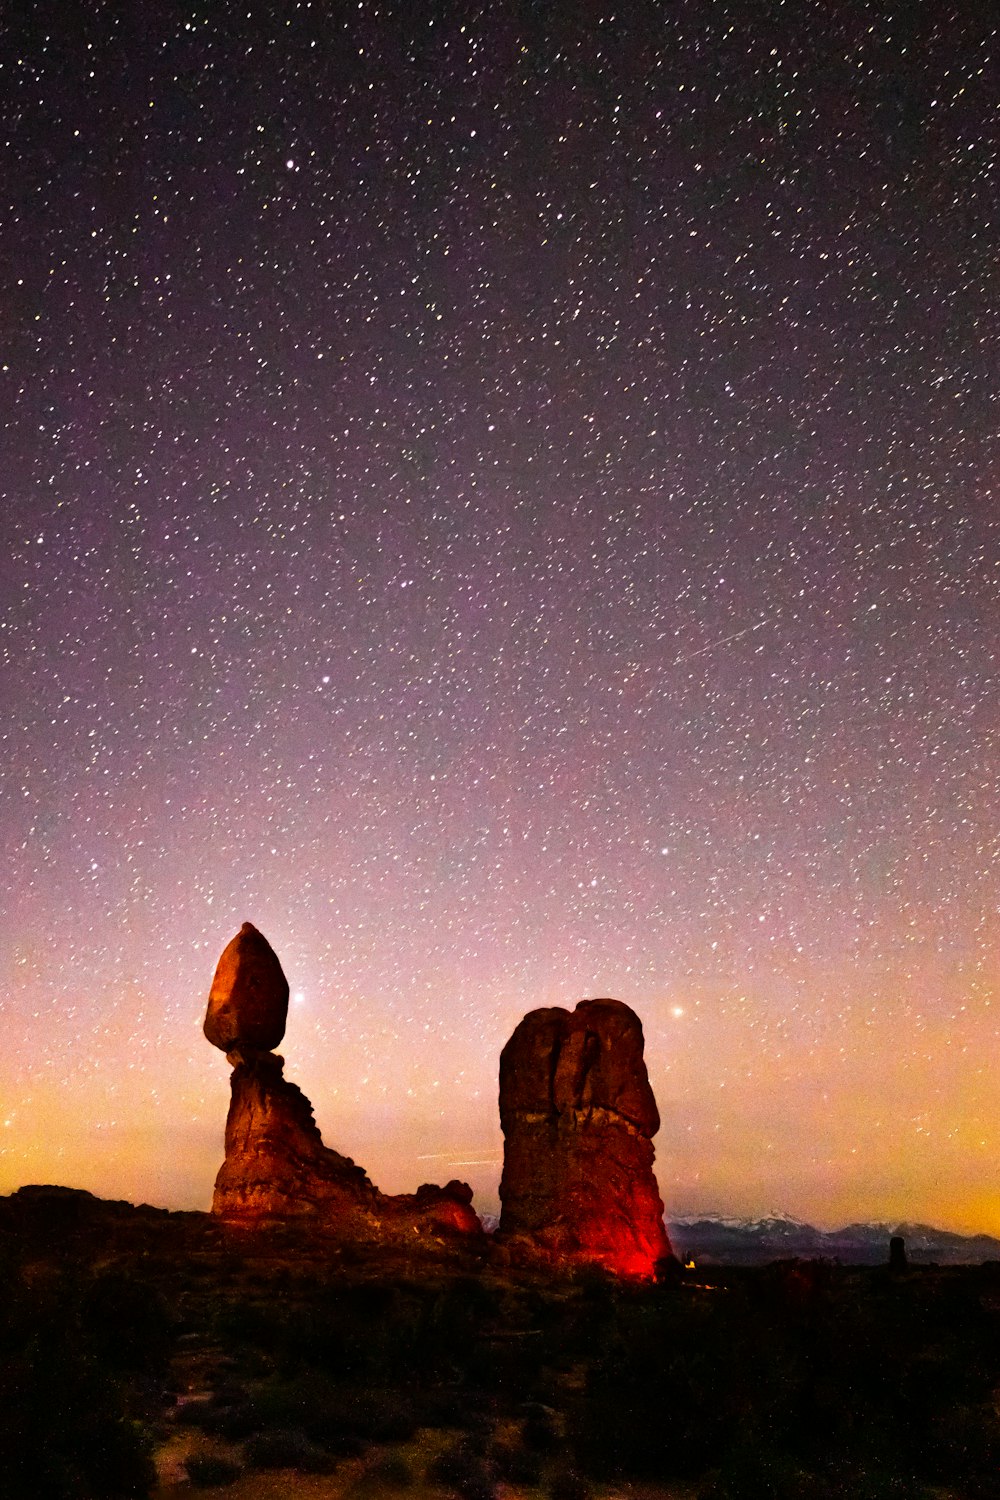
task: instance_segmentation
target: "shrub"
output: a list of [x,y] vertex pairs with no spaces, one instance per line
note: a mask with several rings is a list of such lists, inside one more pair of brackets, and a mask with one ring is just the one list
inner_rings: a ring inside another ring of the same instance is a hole
[[524,1422],[522,1428],[522,1439],[526,1448],[539,1453],[551,1453],[559,1446],[559,1437],[551,1417],[547,1413],[538,1412],[530,1415]]
[[359,1457],[366,1451],[368,1444],[356,1434],[348,1432],[335,1432],[325,1430],[320,1434],[322,1445],[330,1454],[340,1458],[348,1458]]
[[412,1466],[402,1455],[392,1454],[384,1457],[371,1466],[365,1476],[385,1488],[395,1489],[411,1488],[415,1482],[415,1476]]
[[832,1500],[828,1490],[817,1483],[815,1477],[801,1471],[781,1456],[739,1447],[730,1454],[721,1467],[712,1474],[698,1492],[698,1500],[758,1500],[765,1495],[771,1500]]
[[213,1455],[196,1455],[187,1459],[185,1465],[189,1480],[194,1488],[203,1488],[217,1486],[226,1486],[235,1482],[241,1472],[240,1467],[227,1459]]
[[344,1403],[344,1414],[354,1431],[360,1436],[375,1442],[394,1442],[405,1441],[412,1437],[417,1425],[412,1403],[401,1392],[385,1389],[373,1389],[359,1392],[353,1399]]
[[496,1500],[496,1471],[486,1458],[465,1440],[452,1445],[435,1458],[427,1468],[427,1479],[451,1487],[465,1500]]
[[162,1369],[166,1362],[172,1339],[171,1323],[164,1300],[156,1289],[127,1273],[110,1270],[97,1275],[82,1295],[79,1312],[81,1329],[86,1339],[101,1360],[116,1370],[137,1372]]
[[334,1462],[328,1452],[311,1441],[300,1429],[280,1429],[274,1431],[258,1433],[247,1441],[244,1447],[244,1456],[248,1466],[257,1469],[293,1468],[308,1473],[329,1473],[334,1467]]
[[572,1469],[562,1469],[553,1476],[548,1488],[550,1500],[592,1500],[592,1488],[584,1476]]
[[188,1400],[174,1407],[173,1420],[180,1426],[203,1428],[206,1421],[209,1417],[210,1409],[209,1402],[204,1400]]
[[541,1481],[542,1466],[539,1457],[521,1447],[498,1443],[491,1449],[491,1457],[500,1478],[509,1484],[527,1487],[536,1487]]
[[149,1494],[156,1479],[149,1434],[128,1415],[127,1392],[93,1359],[83,1354],[60,1331],[51,1342],[42,1337],[21,1353],[0,1357],[0,1490],[5,1500],[79,1500],[80,1496],[100,1495],[103,1500],[136,1500]]
[[441,1428],[460,1428],[468,1425],[472,1408],[469,1395],[463,1388],[446,1386],[428,1390],[420,1396],[420,1425]]
[[231,1403],[210,1403],[202,1409],[195,1422],[202,1430],[230,1441],[239,1441],[260,1430],[265,1424],[255,1402],[249,1398]]

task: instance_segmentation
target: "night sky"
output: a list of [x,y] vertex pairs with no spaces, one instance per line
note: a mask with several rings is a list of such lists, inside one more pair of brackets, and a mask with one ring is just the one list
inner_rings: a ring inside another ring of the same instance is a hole
[[500,1048],[526,1009],[611,994],[639,1011],[661,1116],[657,1174],[669,1211],[789,1212],[822,1224],[893,1217],[999,1232],[1000,531],[997,508],[1000,285],[996,39],[987,5],[672,0],[657,5],[523,4],[159,4],[24,5],[0,43],[2,279],[0,629],[0,1191],[44,1180],[171,1206],[207,1207],[221,1152],[230,1070],[199,1029],[216,956],[245,919],[278,951],[292,988],[285,1071],[311,1098],[327,1144],[356,1157],[387,1192],[461,1176],[494,1209],[501,1154],[495,1082]]

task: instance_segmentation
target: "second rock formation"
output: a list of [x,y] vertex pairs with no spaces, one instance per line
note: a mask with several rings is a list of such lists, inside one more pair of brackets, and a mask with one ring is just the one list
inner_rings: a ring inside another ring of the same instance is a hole
[[630,1007],[610,998],[582,1001],[573,1012],[551,1007],[530,1012],[518,1025],[502,1053],[500,1063],[500,1117],[505,1139],[499,1238],[552,1258],[597,1262],[622,1275],[649,1276],[670,1251],[653,1165],[652,1139],[659,1127],[659,1116],[644,1062],[642,1025]]

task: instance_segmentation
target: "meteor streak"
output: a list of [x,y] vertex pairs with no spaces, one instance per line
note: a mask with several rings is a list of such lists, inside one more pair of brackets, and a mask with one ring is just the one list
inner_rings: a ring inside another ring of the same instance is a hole
[[779,614],[764,619],[751,626],[710,643],[696,650],[677,657],[669,664],[672,666],[676,666],[715,649],[723,645],[739,639],[780,618]]

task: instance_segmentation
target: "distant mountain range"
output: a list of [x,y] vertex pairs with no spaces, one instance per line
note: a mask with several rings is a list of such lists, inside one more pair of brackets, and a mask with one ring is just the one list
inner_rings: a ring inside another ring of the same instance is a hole
[[754,1219],[705,1214],[693,1214],[669,1220],[668,1229],[675,1252],[681,1257],[715,1263],[754,1264],[789,1258],[825,1258],[853,1264],[887,1264],[890,1237],[903,1236],[908,1259],[916,1263],[961,1264],[1000,1260],[1000,1239],[983,1234],[967,1236],[917,1223],[855,1223],[827,1232],[782,1214]]
[[[888,1264],[890,1238],[902,1235],[908,1259],[917,1264],[976,1264],[1000,1259],[1000,1239],[983,1234],[967,1236],[923,1224],[882,1222],[852,1223],[839,1230],[825,1231],[780,1213],[757,1219],[709,1214],[681,1215],[666,1222],[674,1252],[681,1258],[712,1264],[755,1265],[790,1258],[838,1260],[844,1264],[869,1265]],[[499,1215],[487,1212],[480,1215],[487,1233],[493,1234],[499,1226]]]

